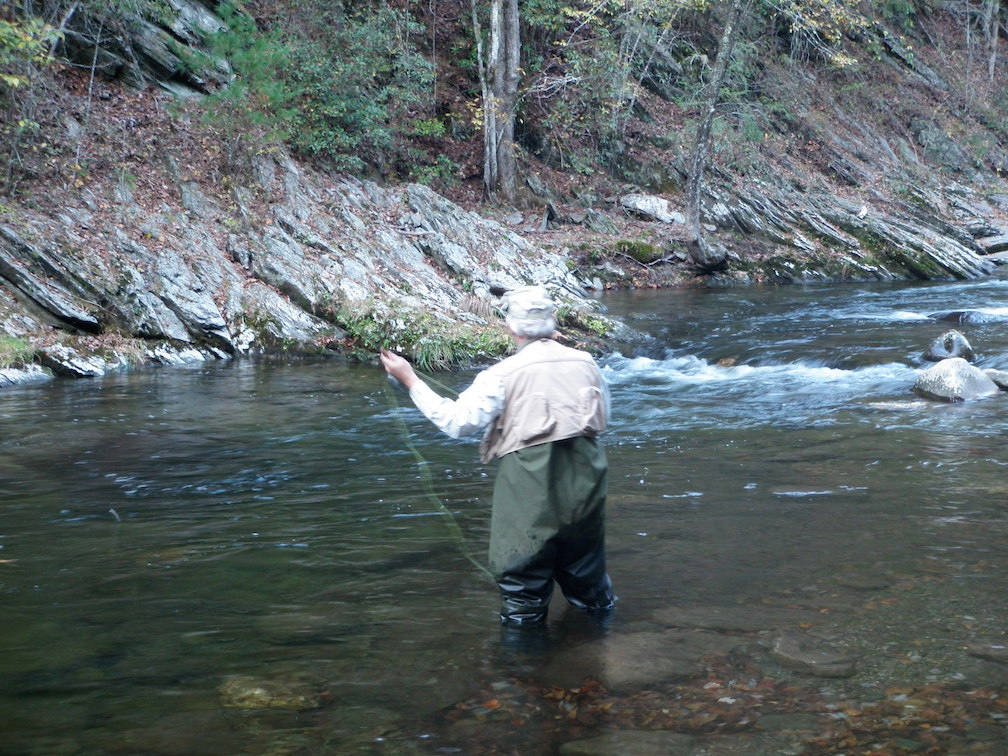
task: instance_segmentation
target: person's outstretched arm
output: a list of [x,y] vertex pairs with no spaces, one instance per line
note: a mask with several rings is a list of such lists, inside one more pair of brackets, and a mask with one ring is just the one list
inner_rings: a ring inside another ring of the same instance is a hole
[[443,432],[454,438],[478,433],[488,426],[503,410],[505,395],[504,385],[487,370],[478,374],[470,387],[461,393],[455,401],[440,396],[418,377],[409,362],[397,354],[383,351],[379,358],[387,373],[401,383],[408,391],[413,402],[422,413]]

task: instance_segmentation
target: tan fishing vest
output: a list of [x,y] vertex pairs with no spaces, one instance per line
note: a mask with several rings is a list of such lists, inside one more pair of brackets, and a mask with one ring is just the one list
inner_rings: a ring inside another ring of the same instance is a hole
[[551,339],[540,339],[526,344],[514,355],[487,370],[499,377],[505,388],[505,409],[488,428],[480,447],[481,460],[485,463],[521,448],[579,436],[592,437],[605,430],[607,421],[605,401],[600,373],[592,357],[585,352],[564,346]]

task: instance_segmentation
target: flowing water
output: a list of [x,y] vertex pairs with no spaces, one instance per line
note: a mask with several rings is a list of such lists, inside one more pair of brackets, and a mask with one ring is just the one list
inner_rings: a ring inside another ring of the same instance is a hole
[[[607,629],[588,628],[556,598],[545,646],[513,649],[497,627],[495,591],[465,553],[482,560],[487,540],[493,468],[479,465],[474,444],[441,436],[399,395],[393,404],[379,369],[333,361],[239,363],[175,368],[0,391],[0,753],[11,754],[199,754],[482,753],[488,729],[504,753],[550,753],[564,737],[550,708],[528,708],[522,721],[493,719],[497,701],[466,721],[473,701],[503,700],[566,657],[565,653],[603,632],[610,640],[665,631],[681,616],[721,610],[805,611],[821,618],[808,630],[859,660],[854,676],[835,680],[773,664],[754,629],[720,629],[747,643],[762,670],[842,705],[929,685],[1006,695],[1005,664],[967,652],[978,643],[998,655],[1008,615],[1008,456],[1004,442],[1008,395],[954,406],[919,400],[910,391],[927,345],[949,327],[933,314],[966,308],[982,314],[960,328],[975,347],[979,366],[1008,369],[1008,280],[962,283],[618,293],[602,302],[648,338],[602,360],[615,411],[606,442],[610,454],[609,559],[620,604]],[[953,733],[959,746],[1004,753],[1004,714],[992,709],[980,725]],[[402,432],[402,420],[434,481],[435,502]],[[460,390],[472,373],[436,376]],[[576,731],[583,738],[607,731],[603,721]]]

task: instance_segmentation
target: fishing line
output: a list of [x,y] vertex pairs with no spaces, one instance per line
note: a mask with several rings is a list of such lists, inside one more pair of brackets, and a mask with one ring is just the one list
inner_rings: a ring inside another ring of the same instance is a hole
[[[407,426],[402,417],[401,407],[390,386],[386,391],[389,403],[393,410],[393,414],[399,426],[404,443],[413,455],[419,470],[425,497],[441,512],[445,524],[453,541],[461,554],[480,571],[494,581],[492,573],[470,553],[465,537],[455,517],[434,490],[433,477],[430,471],[430,464],[418,450],[412,440]],[[424,374],[424,379],[457,396],[457,392]]]

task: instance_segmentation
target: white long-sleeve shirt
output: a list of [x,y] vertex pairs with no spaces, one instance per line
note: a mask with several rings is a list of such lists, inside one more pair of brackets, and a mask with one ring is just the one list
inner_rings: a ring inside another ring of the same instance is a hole
[[440,430],[454,438],[476,434],[486,428],[503,410],[505,403],[505,389],[502,381],[492,373],[481,371],[471,385],[454,400],[440,396],[421,380],[416,381],[409,392],[412,400],[419,410]]

